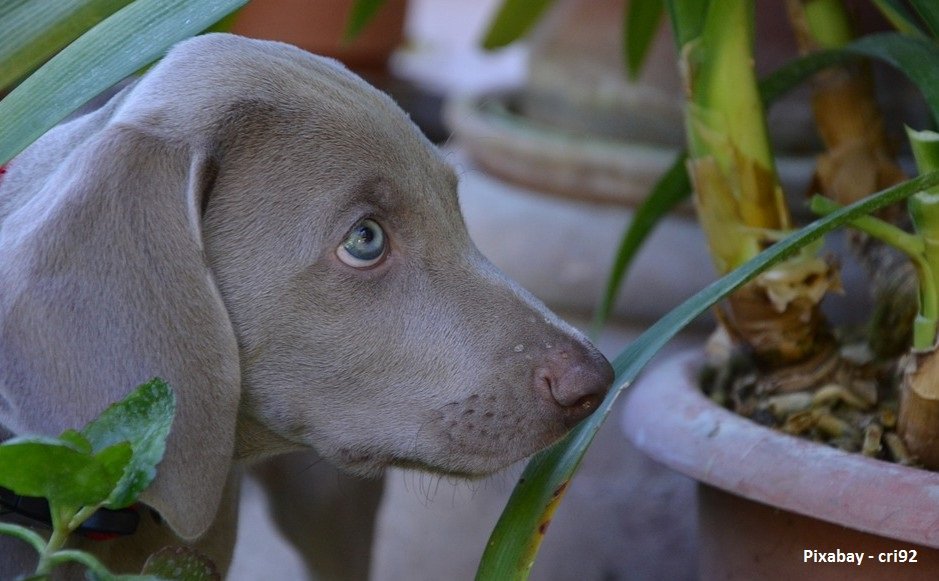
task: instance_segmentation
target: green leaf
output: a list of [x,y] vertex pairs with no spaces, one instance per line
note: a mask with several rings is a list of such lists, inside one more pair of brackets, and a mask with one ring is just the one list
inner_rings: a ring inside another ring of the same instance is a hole
[[248,0],[137,0],[97,25],[54,57],[0,101],[0,165],[4,164],[70,113],[93,97],[161,56],[172,45],[205,29],[244,4]]
[[0,486],[13,490],[17,495],[47,498],[51,505],[76,509],[83,506],[95,505],[104,501],[119,481],[131,454],[129,444],[119,444],[104,449],[96,456],[78,451],[69,444],[53,438],[41,437],[19,437],[7,441],[0,445]]
[[820,51],[793,61],[782,67],[761,83],[761,94],[765,102],[773,100],[812,74],[832,65],[857,57],[865,57],[877,59],[889,64],[907,76],[921,92],[935,119],[939,124],[939,68],[933,64],[939,61],[939,44],[920,38],[907,37],[897,33],[881,33],[864,37],[840,49]]
[[624,29],[624,55],[630,77],[634,79],[638,76],[646,56],[659,29],[664,9],[663,0],[631,0],[626,7]]
[[9,0],[0,7],[0,89],[6,88],[15,81],[24,76],[73,40],[102,20],[133,0]]
[[148,558],[143,569],[144,573],[154,575],[162,578],[183,581],[211,581],[220,579],[220,575],[214,563],[205,555],[190,547],[178,546],[170,546],[162,549]]
[[812,75],[826,68],[849,60],[858,58],[857,54],[838,49],[814,52],[788,62],[759,82],[761,99],[768,105],[796,87]]
[[129,442],[133,453],[124,475],[107,500],[106,508],[122,508],[135,502],[140,493],[151,483],[156,473],[156,466],[162,458],[165,450],[165,440],[169,433],[175,413],[175,396],[167,384],[159,378],[155,378],[141,385],[121,401],[110,406],[97,418],[83,428],[82,433],[89,440],[96,451],[118,442]]
[[649,195],[637,209],[624,235],[614,258],[614,263],[610,271],[605,291],[594,317],[593,327],[595,336],[606,322],[632,261],[648,236],[665,216],[681,202],[690,196],[691,187],[685,166],[687,156],[683,151],[655,185]]
[[385,4],[385,0],[356,0],[351,9],[345,32],[345,40],[350,41],[356,38],[367,26],[373,19],[381,7]]
[[934,120],[939,124],[939,66],[935,66],[939,59],[939,44],[923,39],[904,36],[897,33],[882,33],[867,36],[844,48],[849,52],[879,59],[891,65],[904,74],[917,86],[931,110]]
[[489,25],[482,41],[483,49],[492,50],[504,47],[514,42],[527,34],[542,16],[554,0],[505,0]]
[[77,431],[72,429],[68,429],[58,436],[60,440],[70,445],[76,450],[85,454],[92,454],[93,452],[92,445],[84,435]]
[[925,36],[923,31],[916,19],[908,10],[904,3],[898,0],[873,0],[873,2],[880,11],[897,30],[906,35],[921,37]]
[[913,7],[925,23],[934,37],[939,37],[939,4],[934,0],[908,0]]
[[697,38],[702,32],[710,3],[710,0],[667,0],[666,4],[676,45],[680,53],[687,43]]
[[684,327],[719,301],[766,269],[795,254],[802,248],[857,216],[868,214],[920,191],[939,184],[939,172],[934,172],[885,190],[825,217],[795,232],[704,289],[662,318],[626,348],[612,363],[617,374],[612,389],[596,411],[556,445],[536,455],[529,463],[491,535],[477,572],[477,580],[492,580],[526,579],[553,511],[601,424],[612,408],[614,401],[635,379],[643,368],[659,350]]

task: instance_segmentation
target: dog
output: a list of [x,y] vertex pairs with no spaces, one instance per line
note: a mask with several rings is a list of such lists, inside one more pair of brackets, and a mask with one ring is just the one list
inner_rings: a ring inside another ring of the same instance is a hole
[[[391,465],[468,478],[485,476],[554,443],[595,408],[612,383],[612,367],[586,339],[490,264],[472,245],[458,209],[456,173],[391,100],[335,62],[280,43],[210,33],[178,44],[151,71],[96,110],[51,130],[9,164],[0,182],[0,440],[22,434],[54,434],[83,425],[144,380],[159,375],[175,389],[179,408],[156,479],[140,500],[149,508],[135,534],[107,542],[74,541],[120,572],[136,572],[149,554],[165,545],[191,544],[226,571],[233,547],[239,483],[245,464],[309,448],[345,472],[373,478]],[[23,543],[0,536],[0,579],[33,571],[37,557]]]

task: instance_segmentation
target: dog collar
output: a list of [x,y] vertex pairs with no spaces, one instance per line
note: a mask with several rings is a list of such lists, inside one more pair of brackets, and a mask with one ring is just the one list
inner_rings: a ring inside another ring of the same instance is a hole
[[[131,535],[136,531],[140,517],[136,506],[119,510],[99,509],[78,528],[77,532],[86,538],[93,540],[108,540],[118,537]],[[5,516],[12,513],[41,524],[51,527],[51,517],[48,503],[44,498],[20,496],[5,488],[0,487],[0,516]]]

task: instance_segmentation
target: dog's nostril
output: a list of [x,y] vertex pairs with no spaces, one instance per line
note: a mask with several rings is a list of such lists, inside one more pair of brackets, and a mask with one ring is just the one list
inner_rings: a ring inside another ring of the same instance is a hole
[[567,427],[572,427],[593,413],[599,406],[602,400],[600,396],[596,394],[592,394],[583,397],[573,405],[564,408],[564,422]]
[[560,408],[561,417],[566,427],[571,427],[592,413],[599,405],[611,385],[613,378],[613,369],[604,357],[590,347],[583,349],[560,349],[549,355],[543,366],[536,371],[535,378],[536,390],[546,399]]

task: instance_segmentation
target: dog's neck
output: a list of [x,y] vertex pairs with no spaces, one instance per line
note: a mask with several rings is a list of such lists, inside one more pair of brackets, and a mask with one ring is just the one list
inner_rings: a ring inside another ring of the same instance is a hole
[[238,414],[236,433],[234,460],[242,462],[254,462],[278,455],[307,449],[307,447],[284,438],[270,430],[256,419],[242,412]]

